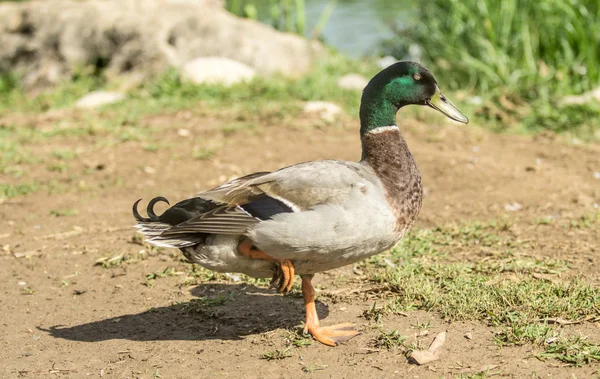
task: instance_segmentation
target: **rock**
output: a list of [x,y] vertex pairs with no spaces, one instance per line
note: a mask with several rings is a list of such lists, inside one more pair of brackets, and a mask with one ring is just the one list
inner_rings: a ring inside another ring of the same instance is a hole
[[281,73],[285,75],[298,75],[309,70],[314,56],[322,50],[321,45],[296,35],[276,31],[272,27],[250,20],[236,17],[220,7],[222,0],[91,0],[87,1],[65,0],[39,1],[0,2],[0,75],[12,72],[20,74],[26,87],[48,85],[67,79],[81,67],[90,66],[107,70],[109,74],[121,74],[142,73],[147,76],[162,71],[171,66],[178,68],[199,57],[225,57],[250,66],[260,74]]
[[408,50],[402,60],[407,60],[412,61],[419,62],[421,61],[422,53],[422,49],[419,45],[415,44],[411,44],[408,48]]
[[379,67],[382,69],[386,68],[399,61],[394,57],[392,56],[387,56],[380,58],[377,62],[378,67]]
[[189,130],[190,129],[178,129],[177,134],[182,137],[189,137],[191,134]]
[[522,205],[516,202],[511,203],[513,204],[505,204],[504,208],[508,211],[518,211],[522,209]]
[[210,83],[218,83],[226,85],[230,85],[241,82],[249,82],[255,77],[255,70],[247,65],[228,58],[216,57],[202,57],[193,60],[184,65],[182,71],[183,78],[197,84]]
[[357,90],[361,91],[365,88],[369,81],[370,80],[359,74],[347,74],[340,78],[337,83],[340,88],[352,90]]
[[95,91],[86,95],[81,98],[76,102],[75,107],[80,108],[96,108],[101,106],[119,102],[125,99],[125,95],[121,93],[117,92],[101,91]]
[[560,101],[561,105],[580,105],[595,102],[600,103],[600,87],[584,93],[580,95],[573,95],[565,97]]
[[467,96],[466,102],[472,105],[474,105],[478,106],[483,104],[483,100],[481,96],[469,96],[468,98]]
[[319,101],[310,101],[305,103],[303,111],[308,114],[317,114],[324,120],[329,122],[333,122],[337,118],[338,118],[342,111],[341,107],[335,104],[329,102]]

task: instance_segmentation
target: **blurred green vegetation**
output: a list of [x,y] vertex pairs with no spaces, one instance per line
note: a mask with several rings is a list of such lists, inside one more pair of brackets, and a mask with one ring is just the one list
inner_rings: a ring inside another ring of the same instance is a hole
[[[404,58],[411,45],[420,45],[423,51],[422,61],[434,74],[451,99],[475,122],[497,131],[534,133],[550,131],[565,134],[586,140],[600,140],[600,104],[594,101],[566,106],[561,100],[566,96],[580,94],[600,86],[600,32],[600,3],[592,0],[541,0],[534,3],[523,0],[434,0],[406,7],[412,23],[396,31],[396,37],[382,43],[382,53]],[[360,98],[358,92],[340,89],[336,82],[342,75],[356,72],[370,78],[378,69],[373,58],[353,60],[333,52],[320,59],[311,73],[297,80],[275,76],[257,78],[248,85],[224,86],[196,86],[182,81],[178,73],[173,70],[128,91],[127,107],[136,106],[136,114],[168,108],[182,108],[200,100],[215,108],[230,107],[234,112],[252,114],[275,113],[293,115],[299,101],[321,100],[339,103],[351,115],[356,115]],[[82,69],[66,82],[51,90],[39,92],[34,96],[26,95],[14,73],[0,78],[0,110],[38,112],[53,108],[72,106],[78,98],[95,89],[116,87],[106,81],[103,73],[93,69]],[[226,7],[235,14],[267,22],[284,31],[307,35],[305,0],[226,0]],[[333,8],[325,7],[314,33],[318,34],[327,21]],[[331,7],[335,6],[335,1],[328,1]]]
[[[354,60],[341,55],[331,53],[314,65],[313,70],[299,78],[291,78],[278,75],[267,77],[257,77],[249,83],[242,83],[231,86],[212,84],[199,85],[184,81],[176,69],[172,69],[129,90],[127,101],[109,106],[113,109],[125,108],[131,114],[159,113],[167,109],[181,109],[195,106],[199,101],[215,109],[226,109],[230,112],[259,115],[270,110],[282,114],[289,113],[298,106],[298,102],[312,100],[332,101],[340,105],[350,114],[357,114],[360,103],[360,95],[357,91],[341,89],[337,85],[337,79],[348,73],[358,73],[369,77],[375,74],[378,70],[373,60]],[[41,112],[50,109],[70,107],[82,96],[94,90],[103,88],[109,90],[119,86],[119,82],[107,81],[103,74],[89,69],[73,75],[72,78],[53,88],[30,95],[21,87],[15,75],[0,77],[0,113],[7,111],[30,113]]]
[[404,56],[411,44],[418,44],[423,50],[423,61],[435,74],[444,87],[453,90],[466,90],[498,105],[496,110],[480,112],[483,118],[503,122],[520,122],[529,130],[547,129],[561,131],[577,128],[595,128],[600,120],[600,107],[596,104],[569,106],[559,106],[561,98],[573,94],[580,94],[600,85],[600,22],[600,3],[596,0],[540,0],[535,2],[526,0],[434,0],[419,3],[413,23],[395,31],[398,36],[383,43],[383,52],[398,57]]
[[[305,36],[307,35],[306,10],[306,5],[305,0],[225,0],[225,8],[229,11],[238,16],[252,19],[267,23],[271,25],[278,30],[286,32],[296,33]],[[321,13],[316,24],[309,34],[313,38],[318,38],[330,17],[336,4],[336,0],[329,0],[327,4]]]

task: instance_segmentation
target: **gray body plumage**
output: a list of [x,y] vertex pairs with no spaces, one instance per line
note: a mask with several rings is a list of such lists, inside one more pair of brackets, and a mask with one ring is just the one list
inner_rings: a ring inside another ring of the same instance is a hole
[[[393,247],[405,231],[396,228],[396,218],[386,199],[385,189],[371,167],[365,162],[352,162],[329,160],[309,162],[288,167],[274,172],[237,179],[209,191],[198,194],[198,198],[219,202],[236,202],[236,198],[247,198],[249,193],[263,192],[272,197],[283,200],[293,211],[279,213],[266,220],[259,220],[247,214],[239,207],[229,208],[228,218],[235,221],[221,221],[216,227],[212,217],[209,222],[199,218],[174,227],[151,223],[153,234],[140,223],[140,231],[150,237],[149,242],[162,246],[180,247],[188,259],[208,269],[220,272],[239,272],[255,277],[270,277],[276,268],[273,262],[247,258],[237,250],[241,238],[248,237],[256,247],[276,259],[290,259],[294,264],[297,274],[311,274],[336,268],[359,261]],[[206,234],[186,246],[185,241],[191,239],[190,231]],[[223,234],[211,232],[214,228],[225,231]]]

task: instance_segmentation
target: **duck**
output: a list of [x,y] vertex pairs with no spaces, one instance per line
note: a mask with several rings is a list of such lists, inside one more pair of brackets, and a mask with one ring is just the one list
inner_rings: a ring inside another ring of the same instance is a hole
[[352,264],[390,249],[410,230],[421,209],[423,201],[423,188],[419,169],[396,121],[396,113],[405,106],[418,105],[434,109],[452,120],[466,124],[469,120],[443,93],[431,72],[418,62],[400,61],[382,70],[371,79],[363,90],[359,112],[362,153],[360,161],[319,160],[300,163],[271,172],[258,172],[237,178],[177,203],[158,216],[153,207],[159,202],[169,203],[165,197],[155,197],[147,204],[147,217],[142,217],[137,209],[141,199],[133,203],[133,214],[137,222],[136,226],[148,243],[158,246],[180,249],[188,261],[217,272],[239,273],[258,278],[271,278],[278,291],[286,295],[292,288],[296,275],[300,276],[305,308],[304,332],[325,345],[334,346],[360,334],[353,322],[322,327],[315,306],[315,291],[311,281],[315,274]]

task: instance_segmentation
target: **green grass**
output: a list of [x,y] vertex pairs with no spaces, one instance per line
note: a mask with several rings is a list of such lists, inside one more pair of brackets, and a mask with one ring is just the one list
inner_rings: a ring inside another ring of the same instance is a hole
[[301,329],[295,328],[292,330],[290,330],[285,333],[284,338],[286,342],[286,345],[292,345],[296,347],[304,347],[309,346],[313,344],[313,340],[311,336],[305,335]]
[[403,346],[404,343],[407,339],[407,337],[401,335],[397,330],[393,330],[388,332],[381,330],[379,335],[375,338],[374,343],[375,348],[384,348],[389,350],[393,349],[397,349]]
[[56,108],[63,108],[74,104],[79,98],[92,91],[102,88],[107,83],[105,78],[100,72],[95,72],[91,68],[76,72],[70,79],[60,84],[53,88],[48,89],[34,96],[27,95],[21,86],[18,78],[12,74],[0,76],[0,115],[4,112],[25,110],[38,113]]
[[600,106],[593,104],[558,107],[559,99],[570,94],[579,94],[597,87],[600,83],[600,67],[596,64],[600,58],[600,35],[595,31],[600,30],[600,4],[594,0],[543,0],[535,2],[520,0],[495,1],[491,0],[434,0],[418,4],[413,24],[399,31],[397,36],[384,44],[384,51],[400,57],[404,55],[409,44],[415,43],[423,47],[425,64],[430,67],[443,87],[452,90],[463,90],[484,97],[484,105],[478,108],[479,119],[486,119],[507,128],[509,123],[521,124],[526,130],[537,132],[541,130],[572,131],[593,137],[600,118]]
[[269,361],[272,360],[279,360],[288,358],[293,356],[294,355],[290,352],[290,348],[286,348],[284,349],[278,349],[270,351],[263,353],[262,358]]
[[153,287],[156,281],[156,280],[164,278],[173,276],[177,276],[183,274],[182,272],[178,272],[174,267],[167,267],[161,271],[149,273],[144,276],[144,282],[141,284],[149,287]]
[[16,184],[0,184],[0,199],[8,199],[27,195],[36,192],[40,189],[42,185],[37,182],[28,182],[30,183]]
[[600,361],[600,345],[588,341],[584,338],[580,336],[573,336],[568,338],[563,338],[548,344],[545,348],[543,352],[538,355],[541,359],[555,359],[570,364],[579,366],[585,364],[589,364],[593,363],[598,364]]
[[100,266],[107,269],[117,267],[126,264],[134,264],[146,259],[146,251],[141,251],[135,254],[125,254],[121,253],[110,256],[101,257],[95,261],[95,265]]
[[[485,223],[452,224],[430,229],[415,230],[403,239],[398,247],[385,255],[371,258],[360,268],[368,274],[372,281],[384,285],[394,296],[380,307],[375,304],[364,314],[366,318],[383,324],[387,315],[413,310],[422,310],[439,313],[447,321],[470,320],[482,321],[497,329],[494,341],[499,345],[545,344],[548,338],[559,336],[558,344],[567,344],[573,337],[559,335],[557,326],[549,323],[554,319],[580,322],[586,319],[600,317],[600,288],[575,277],[570,278],[560,277],[569,270],[569,262],[549,259],[536,259],[520,256],[519,251],[526,248],[525,244],[515,240],[512,224],[504,220]],[[580,359],[576,362],[568,356],[565,349],[558,350],[553,357],[569,363],[583,363],[588,362]],[[590,358],[600,347],[597,341],[588,341],[580,348],[590,352]],[[598,224],[595,216],[585,216],[589,228]],[[537,273],[556,280],[539,280]],[[550,343],[543,351],[559,349]],[[467,250],[469,256],[456,256]],[[381,343],[385,343],[387,336],[381,336]],[[487,259],[478,258],[478,252]],[[390,267],[384,258],[395,266]]]
[[61,209],[59,210],[52,210],[50,211],[50,215],[57,217],[69,217],[78,215],[78,210],[74,209]]
[[481,91],[496,91],[504,87],[517,90],[520,94],[529,99],[544,98],[556,93],[579,93],[591,89],[600,82],[600,68],[596,63],[600,58],[600,37],[596,31],[600,29],[600,5],[595,0],[543,0],[536,2],[521,0],[509,0],[501,2],[490,0],[434,0],[418,6],[418,15],[410,29],[411,42],[416,42],[423,46],[426,58],[437,70],[441,81],[452,89],[476,88]]
[[56,149],[51,152],[53,157],[57,158],[60,160],[69,161],[73,160],[78,157],[78,153],[76,151],[68,149]]

